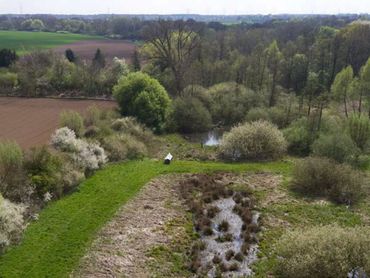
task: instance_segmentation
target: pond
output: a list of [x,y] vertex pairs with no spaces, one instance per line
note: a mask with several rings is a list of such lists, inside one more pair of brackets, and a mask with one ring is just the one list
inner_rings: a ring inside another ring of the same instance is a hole
[[226,130],[220,129],[214,129],[208,132],[193,134],[189,136],[191,142],[198,142],[205,146],[217,146],[219,145],[222,138],[222,136],[225,131]]

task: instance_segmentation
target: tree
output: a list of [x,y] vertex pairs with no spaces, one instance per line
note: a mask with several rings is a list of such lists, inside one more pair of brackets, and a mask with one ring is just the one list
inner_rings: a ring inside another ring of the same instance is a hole
[[105,58],[100,49],[98,48],[94,56],[93,60],[93,64],[94,68],[99,69],[101,69],[105,67],[106,61],[105,63]]
[[144,33],[147,42],[143,49],[146,56],[154,62],[160,65],[162,69],[170,69],[174,78],[174,90],[177,95],[181,93],[185,86],[185,75],[189,69],[189,65],[191,64],[195,51],[199,44],[200,40],[198,33],[190,25],[183,21],[168,21],[160,20],[148,26]]
[[121,114],[124,116],[133,116],[143,123],[152,128],[157,132],[160,132],[163,128],[168,116],[170,107],[171,101],[165,89],[157,80],[142,72],[134,72],[122,77],[114,88],[113,93],[120,107]]
[[267,49],[265,50],[267,58],[267,66],[270,71],[271,77],[271,88],[269,100],[269,105],[270,107],[275,106],[277,100],[276,97],[276,87],[280,68],[280,64],[283,59],[283,56],[279,49],[278,44],[277,46],[277,41],[273,41]]
[[292,60],[292,65],[291,82],[292,88],[298,95],[302,91],[306,84],[307,79],[308,75],[308,61],[307,57],[303,54],[295,54]]
[[0,67],[8,67],[13,63],[16,61],[17,57],[16,52],[13,50],[4,48],[0,50]]
[[347,105],[348,95],[350,88],[351,84],[353,81],[353,70],[351,66],[348,66],[336,75],[334,82],[331,89],[334,94],[334,96],[338,99],[342,100],[343,102],[346,117],[348,118],[348,110]]
[[[361,68],[360,75],[359,83],[360,95],[361,104],[362,104],[362,98],[364,97],[368,98],[367,99],[369,103],[370,91],[370,58],[369,58],[364,66]],[[370,107],[369,109],[369,118],[370,116]],[[361,110],[361,105],[360,107]]]
[[23,21],[21,25],[21,26],[23,30],[32,31],[41,31],[45,29],[45,27],[43,21],[39,19],[28,19],[24,21]]
[[334,47],[334,41],[337,31],[336,29],[328,26],[321,26],[315,37],[315,42],[312,47],[312,55],[311,70],[318,73],[319,81],[321,85],[326,89],[324,90],[329,90],[331,85],[333,72],[336,65],[336,61],[337,57],[333,54],[337,54],[333,51]]
[[67,49],[65,52],[65,55],[69,62],[73,63],[76,62],[77,57],[76,57],[74,53],[71,49]]
[[321,87],[319,82],[319,78],[318,74],[314,73],[315,72],[310,72],[308,75],[307,82],[306,86],[304,90],[305,95],[308,101],[308,110],[307,115],[310,116],[312,104],[313,104],[313,100],[319,95],[321,91]]
[[137,50],[136,48],[135,50],[132,57],[132,66],[134,71],[140,71],[141,69],[141,65],[138,51]]

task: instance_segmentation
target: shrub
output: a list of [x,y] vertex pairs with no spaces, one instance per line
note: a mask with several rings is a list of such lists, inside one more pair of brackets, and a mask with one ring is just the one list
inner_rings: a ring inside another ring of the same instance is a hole
[[327,197],[336,202],[341,203],[351,204],[357,201],[361,196],[363,191],[364,179],[363,175],[360,172],[353,169],[349,166],[335,163],[326,158],[311,157],[304,159],[297,162],[293,170],[293,175],[292,184],[293,188],[301,192],[311,194],[315,196]]
[[370,231],[367,227],[343,228],[336,225],[330,225],[328,226],[318,227],[290,232],[283,236],[279,241],[276,247],[276,252],[279,259],[275,270],[279,277],[293,278],[297,277],[308,278],[315,277],[319,278],[334,277],[348,277],[348,273],[355,269],[362,268],[366,273],[370,273]]
[[0,70],[0,88],[3,92],[10,92],[14,89],[15,89],[18,84],[18,76],[16,73],[8,72],[1,72]]
[[253,122],[261,120],[268,121],[270,120],[270,117],[268,111],[267,113],[267,108],[263,108],[257,107],[258,108],[253,108],[249,110],[246,116],[245,120],[248,122]]
[[121,135],[116,135],[108,137],[103,140],[103,147],[108,153],[109,160],[114,161],[119,161],[129,159],[141,159],[147,155],[147,149],[145,145],[130,135],[126,134],[119,134]]
[[24,168],[31,181],[31,185],[35,188],[35,191],[41,199],[47,192],[59,197],[63,193],[62,182],[61,184],[62,174],[61,172],[62,168],[62,163],[61,159],[57,156],[51,153],[46,146],[31,149],[31,150],[26,153],[24,163]]
[[54,147],[59,150],[71,153],[72,157],[74,161],[78,166],[88,170],[94,170],[98,169],[107,162],[107,157],[103,148],[102,148],[97,144],[93,143],[89,143],[81,139],[77,139],[74,132],[68,128],[64,127],[57,130],[55,132],[52,136],[51,142]]
[[364,151],[367,146],[370,138],[370,118],[364,115],[360,115],[352,114],[349,119],[348,122],[348,128],[350,136],[355,143],[357,147]]
[[280,128],[284,128],[289,124],[290,120],[288,117],[288,113],[287,112],[284,108],[275,106],[268,109],[267,112],[269,116],[269,120]]
[[12,200],[18,200],[22,199],[24,191],[23,180],[23,154],[21,149],[16,143],[8,141],[0,142],[0,189],[3,196]]
[[72,163],[69,163],[65,161],[63,165],[62,176],[63,188],[65,192],[66,192],[83,182],[85,179],[85,174],[77,169],[76,168]]
[[209,88],[208,92],[212,99],[211,109],[210,109],[212,116],[213,122],[218,123],[229,126],[243,121],[245,116],[245,112],[254,107],[258,106],[261,102],[258,94],[251,90],[246,88],[242,85],[232,82],[227,82],[215,85]]
[[84,126],[83,121],[83,119],[79,113],[74,111],[63,111],[60,116],[60,127],[67,127],[73,131],[77,136],[81,136],[83,133]]
[[230,132],[225,134],[222,139],[219,150],[220,154],[227,159],[235,160],[254,159],[272,159],[281,157],[286,151],[287,144],[281,132],[277,128],[277,127],[270,123],[265,121],[258,121],[256,122],[248,123],[232,128]]
[[199,99],[192,97],[183,97],[177,98],[174,102],[173,114],[172,116],[174,120],[178,130],[181,132],[187,133],[207,131],[211,128],[212,122],[211,115],[207,109]]
[[344,132],[340,133],[330,134],[321,134],[317,140],[315,140],[312,146],[313,153],[314,155],[327,157],[336,161],[340,163],[347,162],[355,162],[357,157],[359,153],[359,149],[355,145],[351,138]]
[[141,122],[152,128],[158,132],[162,130],[168,115],[171,101],[165,89],[157,80],[152,78],[148,75],[140,72],[135,72],[121,78],[113,90],[114,95],[120,107],[121,113],[124,116],[134,116]]
[[102,110],[97,107],[96,105],[93,105],[88,107],[84,115],[84,123],[86,127],[97,125],[101,119],[102,115]]
[[126,118],[117,119],[112,123],[111,128],[116,131],[133,136],[144,142],[148,142],[152,140],[153,139],[153,135],[151,131],[147,129],[144,125],[140,124],[135,118],[131,117],[124,117]]
[[4,248],[11,244],[16,242],[20,239],[22,232],[25,227],[25,224],[23,216],[25,209],[24,205],[17,205],[5,199],[0,195],[0,253],[4,252]]
[[284,136],[288,143],[288,151],[293,154],[305,156],[310,154],[311,150],[311,146],[314,140],[314,133],[310,131],[309,124],[306,118],[302,118],[295,121],[287,128],[283,132]]

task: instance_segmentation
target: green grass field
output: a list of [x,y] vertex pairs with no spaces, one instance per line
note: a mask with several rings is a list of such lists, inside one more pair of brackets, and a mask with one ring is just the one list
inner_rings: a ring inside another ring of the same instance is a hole
[[12,31],[0,31],[0,49],[4,48],[8,48],[16,50],[18,55],[22,55],[34,50],[43,49],[49,49],[57,46],[74,42],[82,40],[102,39],[102,37],[77,34],[71,34],[40,32],[34,32]]

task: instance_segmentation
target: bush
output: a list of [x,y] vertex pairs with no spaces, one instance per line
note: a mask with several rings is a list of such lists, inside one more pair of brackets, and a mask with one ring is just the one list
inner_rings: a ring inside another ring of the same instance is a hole
[[34,187],[35,191],[39,198],[43,198],[47,192],[55,196],[60,197],[63,192],[62,177],[62,160],[57,156],[51,153],[46,146],[31,149],[30,151],[26,153],[24,163],[24,168],[26,172],[30,178],[32,187]]
[[245,120],[248,122],[252,122],[259,121],[259,120],[270,121],[270,117],[268,111],[267,113],[267,108],[263,108],[257,107],[258,108],[253,108],[249,110],[246,116]]
[[260,96],[251,90],[246,88],[242,85],[232,82],[228,82],[215,85],[213,87],[209,88],[208,92],[212,99],[211,109],[210,109],[214,123],[220,123],[223,125],[230,126],[243,121],[245,116],[245,112],[252,108],[257,106],[261,103]]
[[177,98],[174,102],[173,114],[172,116],[178,131],[186,133],[200,132],[207,131],[211,128],[212,122],[211,115],[207,109],[199,99],[192,97],[183,97],[181,98]]
[[0,190],[3,196],[9,199],[18,201],[22,199],[26,189],[24,185],[22,185],[24,181],[23,178],[23,154],[21,148],[14,142],[7,141],[5,142],[0,142]]
[[107,162],[107,157],[106,157],[104,149],[97,144],[93,143],[89,143],[81,139],[77,139],[74,132],[68,128],[64,127],[57,130],[55,132],[52,136],[51,143],[56,149],[70,153],[74,161],[77,165],[83,169],[92,170],[98,169]]
[[368,274],[370,273],[370,230],[366,227],[344,228],[334,225],[318,227],[290,232],[283,236],[279,241],[277,245],[276,250],[279,260],[275,270],[279,277],[292,278],[298,277],[305,278],[318,277],[316,278],[339,277],[349,277],[347,273],[360,268]]
[[158,132],[162,130],[166,121],[169,111],[171,101],[165,89],[157,80],[152,78],[148,75],[140,72],[135,72],[121,78],[113,90],[114,95],[120,107],[121,113],[124,116],[134,116],[141,122],[152,128]]
[[270,121],[274,124],[278,126],[280,128],[285,128],[290,123],[290,119],[288,118],[288,114],[286,110],[284,108],[275,106],[268,109],[267,112],[269,116]]
[[279,158],[285,153],[287,144],[281,132],[277,128],[277,127],[270,123],[265,121],[258,121],[256,122],[248,123],[232,128],[229,133],[224,134],[220,146],[219,151],[222,156],[228,159],[234,160],[255,159],[262,160]]
[[288,143],[288,151],[292,154],[298,155],[305,156],[309,155],[311,151],[311,146],[314,140],[314,134],[310,131],[309,124],[306,118],[302,118],[295,121],[287,128],[283,132],[284,136]]
[[14,90],[18,84],[18,76],[16,73],[8,72],[1,72],[0,70],[0,88],[3,92],[1,93],[8,92],[12,92],[13,88]]
[[117,119],[112,123],[111,128],[115,131],[130,135],[135,137],[144,142],[148,142],[152,140],[153,139],[153,135],[151,131],[137,121],[135,118],[131,117],[124,117],[126,118]]
[[363,192],[364,178],[361,172],[354,170],[350,166],[333,162],[326,158],[310,157],[305,159],[304,159],[297,162],[293,170],[293,174],[292,185],[294,189],[303,193],[307,193],[315,196],[326,197],[338,203],[352,204],[359,200]]
[[114,161],[119,161],[129,159],[127,160],[134,159],[141,159],[147,155],[147,150],[146,146],[135,138],[130,135],[126,134],[122,134],[118,135],[114,135],[104,139],[103,146],[108,153],[109,160]]
[[0,253],[4,252],[5,247],[11,244],[19,241],[22,234],[22,232],[25,227],[25,222],[23,216],[25,209],[24,205],[16,205],[5,199],[0,195]]
[[327,157],[336,161],[340,163],[346,162],[355,163],[356,159],[359,154],[359,150],[356,146],[352,140],[344,131],[340,133],[330,134],[321,134],[317,140],[315,140],[312,146],[313,153],[314,155]]
[[348,128],[350,136],[357,147],[361,149],[361,150],[365,150],[368,145],[370,137],[370,118],[364,115],[360,115],[352,114],[349,119],[348,122]]
[[96,126],[100,121],[102,117],[102,110],[97,107],[96,105],[93,105],[88,107],[84,115],[84,122],[85,126],[89,127],[90,126]]
[[60,116],[60,127],[67,127],[71,130],[79,137],[83,134],[84,125],[83,123],[83,119],[79,113],[74,111],[63,111]]

